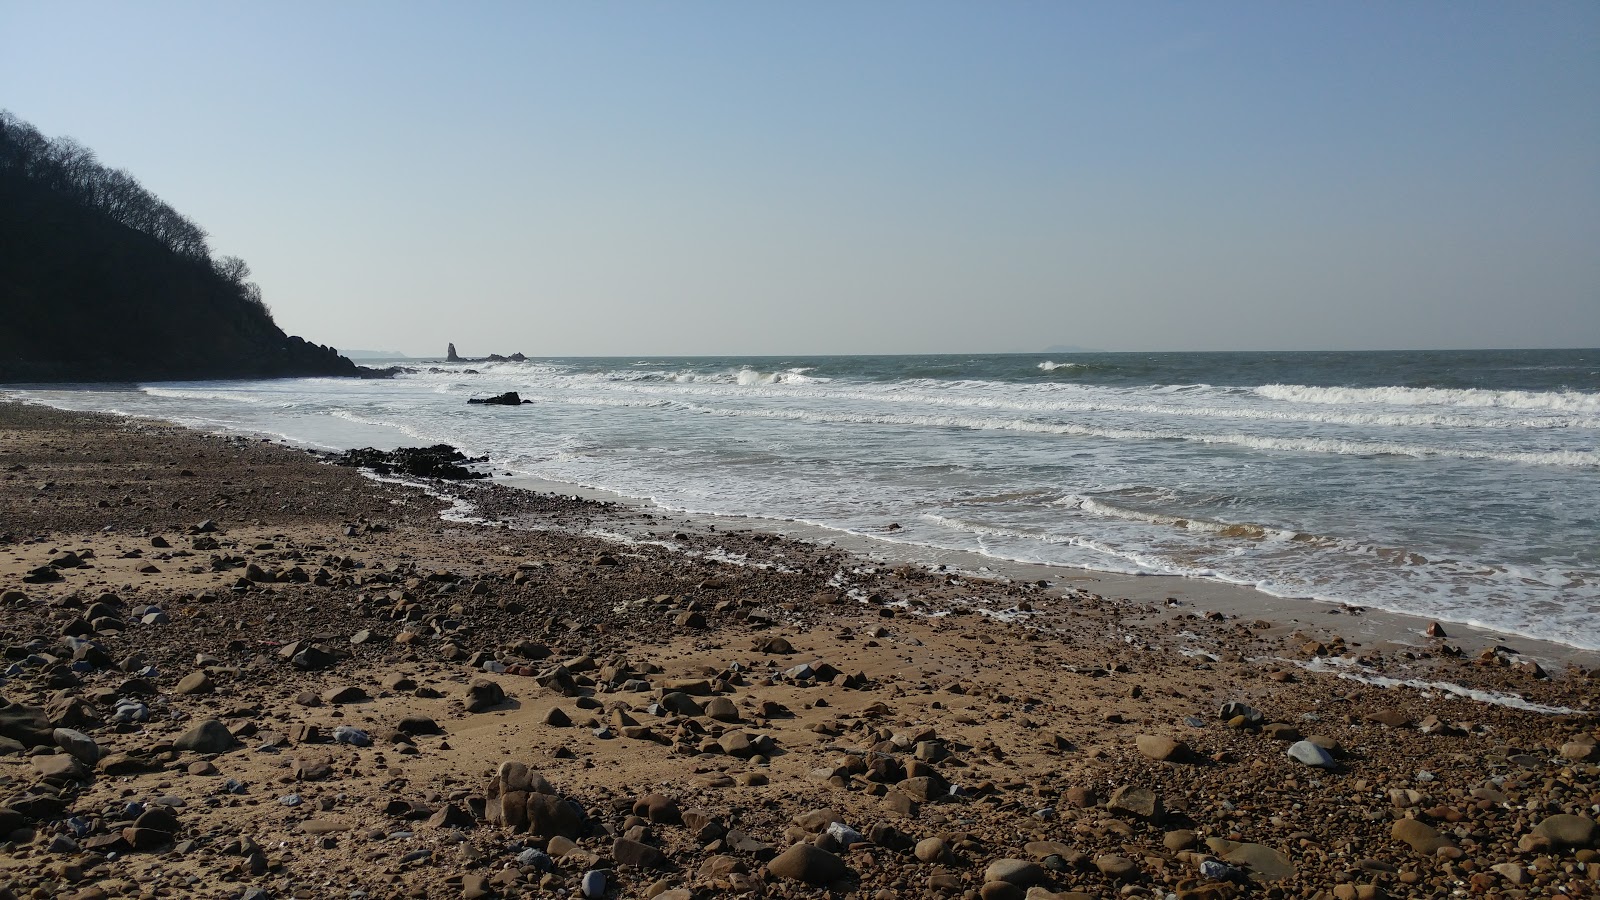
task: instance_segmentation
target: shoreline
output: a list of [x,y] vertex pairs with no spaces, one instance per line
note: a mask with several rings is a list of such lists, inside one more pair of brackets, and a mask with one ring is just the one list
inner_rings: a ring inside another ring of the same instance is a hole
[[[1364,637],[1365,615],[1263,621],[1187,601],[1181,606],[1057,574],[1047,589],[1023,577],[904,565],[744,526],[485,482],[389,483],[277,443],[132,419],[0,402],[0,645],[8,650],[0,697],[0,892],[92,899],[140,892],[189,896],[575,896],[604,872],[603,897],[993,898],[1414,896],[1467,892],[1578,898],[1600,885],[1600,835],[1566,845],[1548,837],[1567,817],[1592,823],[1600,790],[1600,674],[1576,665],[1543,669],[1460,637],[1395,645]],[[1286,755],[1303,737],[1321,742],[1328,769]]]
[[1138,603],[1165,604],[1170,598],[1172,612],[1217,612],[1244,618],[1277,617],[1295,624],[1339,626],[1323,617],[1343,616],[1358,623],[1347,629],[1364,640],[1392,646],[1426,646],[1428,629],[1442,621],[1450,638],[1471,646],[1514,645],[1517,655],[1558,667],[1571,663],[1593,668],[1600,665],[1600,651],[1450,620],[1441,620],[1373,607],[1359,607],[1302,597],[1281,597],[1250,587],[1212,578],[1154,574],[1123,574],[1092,569],[1012,560],[972,551],[945,549],[859,534],[810,523],[753,516],[734,516],[672,510],[648,500],[607,490],[524,475],[494,476],[492,482],[538,493],[558,493],[680,516],[685,523],[716,524],[776,534],[789,538],[842,549],[891,565],[908,563],[931,569],[947,568],[976,575],[1022,581],[1045,581],[1068,588],[1082,588]]
[[[691,521],[724,522],[731,527],[754,528],[852,550],[892,563],[906,562],[926,566],[953,565],[964,569],[1010,573],[1024,580],[1049,580],[1088,584],[1144,601],[1161,602],[1172,596],[1187,605],[1245,616],[1279,616],[1314,625],[1325,616],[1347,615],[1361,622],[1352,629],[1369,639],[1398,647],[1416,643],[1436,623],[1453,638],[1479,646],[1503,646],[1546,666],[1574,663],[1592,667],[1600,664],[1600,649],[1457,618],[1426,615],[1352,601],[1276,595],[1251,585],[1209,576],[1120,573],[1066,564],[1017,561],[974,550],[947,549],[897,540],[889,535],[864,534],[817,523],[749,515],[686,512]],[[232,426],[225,422],[195,423],[186,426],[217,433],[259,435],[311,452],[337,451],[347,442],[360,440],[381,448],[419,442],[420,438],[392,425],[341,423],[339,428],[352,431],[337,440],[331,432],[317,439],[293,437],[284,433]],[[654,500],[527,474],[496,473],[495,482],[655,509]]]

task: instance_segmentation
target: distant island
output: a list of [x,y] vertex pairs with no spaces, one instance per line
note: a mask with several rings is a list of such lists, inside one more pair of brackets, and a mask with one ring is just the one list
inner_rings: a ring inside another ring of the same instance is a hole
[[6,320],[0,330],[0,382],[67,382],[379,375],[325,347],[285,333],[273,320],[245,261],[231,255],[213,259],[204,230],[142,187],[128,172],[99,165],[92,150],[67,137],[48,139],[29,124],[0,109],[0,307]]

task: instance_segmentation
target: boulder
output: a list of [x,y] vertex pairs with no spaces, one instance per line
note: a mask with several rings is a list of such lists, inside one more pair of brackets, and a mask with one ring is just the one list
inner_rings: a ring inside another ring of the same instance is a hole
[[767,868],[771,874],[780,878],[816,885],[826,885],[844,878],[849,873],[846,865],[841,858],[809,843],[802,843],[792,846],[769,862]]
[[216,719],[207,719],[193,726],[182,734],[174,743],[176,750],[203,753],[221,753],[235,746],[234,736],[222,722]]
[[497,682],[486,679],[477,679],[469,687],[465,705],[467,712],[472,713],[482,712],[504,703],[507,699],[503,689]]

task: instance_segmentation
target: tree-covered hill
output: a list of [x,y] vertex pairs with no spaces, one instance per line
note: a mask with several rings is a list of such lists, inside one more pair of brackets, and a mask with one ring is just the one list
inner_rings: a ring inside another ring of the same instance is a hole
[[129,173],[100,166],[91,150],[68,138],[49,139],[8,112],[0,111],[0,382],[62,382],[240,378],[316,375],[358,375],[362,370],[333,350],[284,333],[273,321],[243,261],[233,257],[212,258],[204,231],[139,185]]

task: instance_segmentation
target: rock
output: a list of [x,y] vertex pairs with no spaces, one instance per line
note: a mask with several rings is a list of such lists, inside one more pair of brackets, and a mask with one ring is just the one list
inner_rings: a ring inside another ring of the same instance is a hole
[[1416,819],[1410,818],[1396,820],[1391,829],[1391,838],[1404,842],[1419,852],[1432,855],[1441,847],[1454,847],[1453,843],[1439,834],[1436,829]]
[[601,870],[588,870],[582,877],[580,884],[580,889],[583,896],[589,898],[599,898],[605,895],[607,887],[607,880],[606,873]]
[[1036,863],[1026,860],[1006,858],[994,861],[985,869],[984,882],[1005,882],[1024,888],[1043,881],[1045,876],[1044,870]]
[[176,750],[212,754],[225,752],[233,747],[236,743],[233,735],[223,723],[216,719],[206,719],[187,730],[173,743]]
[[507,698],[502,688],[497,682],[486,679],[479,679],[472,682],[469,688],[466,703],[466,711],[470,713],[479,713],[504,703]]
[[1161,798],[1152,790],[1143,786],[1125,785],[1116,790],[1107,802],[1107,808],[1117,811],[1125,812],[1146,820],[1156,820],[1162,815],[1163,809]]
[[370,736],[364,731],[347,725],[341,725],[332,730],[331,737],[337,743],[342,743],[360,747],[370,746],[371,742]]
[[937,863],[949,863],[955,860],[944,838],[930,837],[920,841],[915,845],[914,854],[919,861],[930,864]]
[[543,724],[553,727],[569,727],[573,724],[569,715],[559,707],[553,707],[547,712],[543,718]]
[[1308,766],[1331,769],[1337,765],[1331,754],[1324,748],[1309,740],[1300,740],[1291,745],[1285,753],[1291,759]]
[[726,722],[738,722],[741,717],[737,707],[730,698],[718,696],[713,698],[707,702],[704,714],[713,719]]
[[323,702],[330,704],[337,705],[367,701],[371,698],[363,688],[347,685],[328,689],[322,693],[321,698]]
[[756,652],[772,655],[789,655],[795,652],[793,647],[787,639],[777,636],[765,638],[759,638],[754,641],[754,648]]
[[717,743],[724,753],[738,757],[747,757],[756,754],[756,747],[750,735],[743,731],[736,730],[725,733]]
[[461,881],[463,900],[479,900],[493,896],[493,890],[489,878],[479,874],[464,874]]
[[588,831],[586,819],[573,805],[562,799],[548,794],[532,793],[526,795],[526,810],[529,832],[541,837],[561,836],[574,840],[584,837]]
[[533,401],[523,400],[515,390],[486,398],[469,398],[467,402],[471,404],[519,406]]
[[1581,762],[1596,758],[1600,753],[1597,749],[1598,745],[1592,738],[1586,741],[1578,740],[1564,743],[1560,748],[1559,752],[1564,759]]
[[206,671],[201,670],[190,673],[180,680],[175,689],[176,693],[184,695],[195,695],[212,693],[214,689],[214,684]]
[[618,838],[613,842],[612,855],[617,864],[647,868],[665,868],[667,864],[665,856],[657,849],[641,842],[624,838]]
[[1587,817],[1568,814],[1559,814],[1546,817],[1534,827],[1532,834],[1547,839],[1554,848],[1561,849],[1571,848],[1580,849],[1600,846],[1600,832],[1595,821]]
[[949,792],[949,785],[942,777],[935,773],[906,779],[896,784],[896,790],[907,797],[920,802],[926,802],[939,799],[947,796]]
[[636,815],[643,815],[649,822],[657,824],[679,824],[682,820],[682,815],[676,802],[665,794],[653,793],[642,797],[634,806]]
[[84,777],[85,771],[81,763],[70,754],[62,753],[34,756],[29,759],[42,778],[52,781],[79,780]]
[[1399,710],[1384,710],[1368,714],[1365,718],[1369,721],[1392,728],[1403,728],[1411,723],[1410,717]]
[[809,843],[800,843],[792,846],[769,862],[767,868],[770,873],[780,878],[804,882],[815,885],[826,885],[845,877],[849,871],[841,858]]
[[1252,728],[1260,725],[1265,721],[1264,713],[1246,704],[1236,701],[1223,704],[1220,709],[1219,716],[1222,720],[1231,724],[1236,719],[1243,719],[1239,726]]
[[308,645],[291,656],[291,663],[294,667],[304,670],[313,671],[326,669],[334,665],[339,660],[336,655],[316,645]]
[[979,891],[979,900],[1026,900],[1027,894],[1023,888],[1007,882],[996,881],[983,884]]
[[28,747],[49,746],[53,744],[53,726],[45,710],[41,708],[17,703],[6,702],[0,697],[0,736],[11,738]]
[[450,803],[443,806],[428,819],[426,824],[431,827],[438,828],[471,828],[475,826],[476,822],[472,816],[454,803]]
[[1292,863],[1286,855],[1268,846],[1255,843],[1239,843],[1222,856],[1226,861],[1246,868],[1248,876],[1253,880],[1263,882],[1274,882],[1294,877],[1295,869]]
[[1137,864],[1132,860],[1124,856],[1113,854],[1108,854],[1095,857],[1093,861],[1094,866],[1104,875],[1117,880],[1129,880],[1136,877],[1140,873]]
[[1169,736],[1163,736],[1140,734],[1135,739],[1137,748],[1141,754],[1149,758],[1160,761],[1173,761],[1184,758],[1188,753],[1188,748],[1184,743]]
[[409,735],[439,735],[445,733],[435,720],[429,717],[420,715],[408,715],[400,720],[396,727],[399,731]]
[[93,766],[101,759],[102,752],[97,743],[87,735],[69,728],[56,728],[53,733],[54,743],[86,766]]

